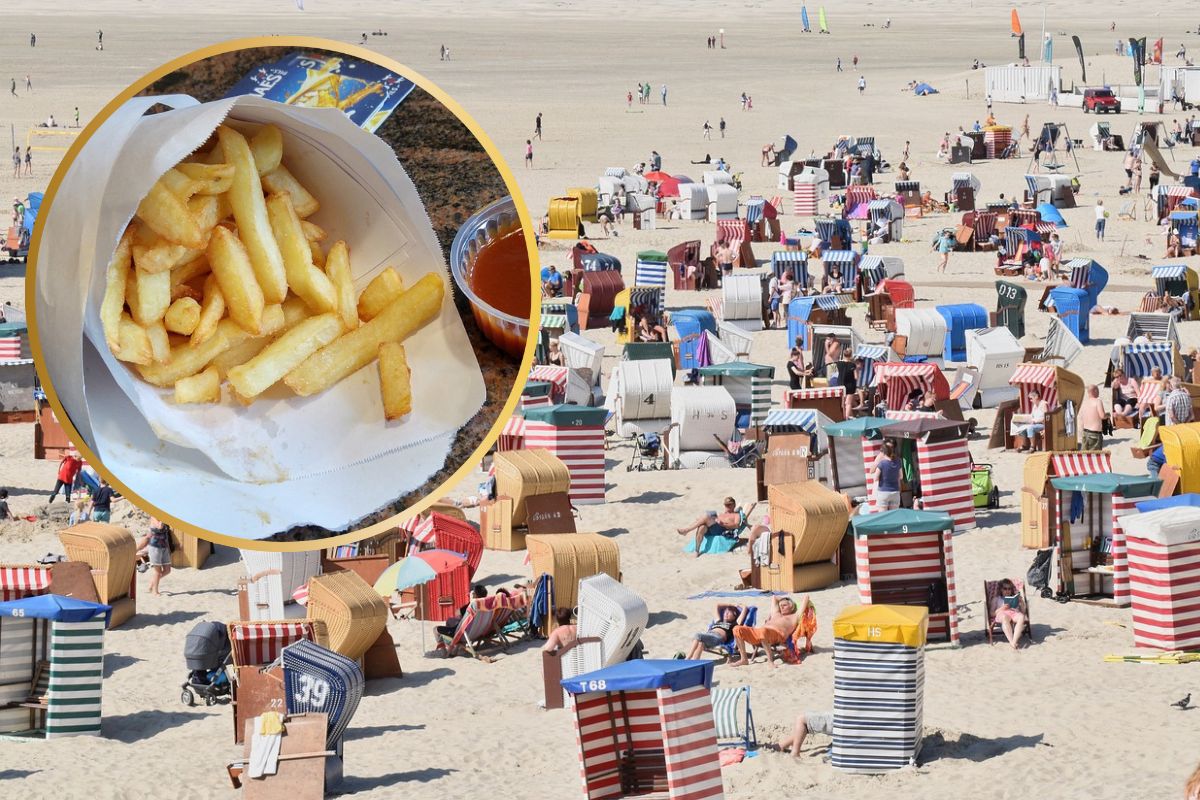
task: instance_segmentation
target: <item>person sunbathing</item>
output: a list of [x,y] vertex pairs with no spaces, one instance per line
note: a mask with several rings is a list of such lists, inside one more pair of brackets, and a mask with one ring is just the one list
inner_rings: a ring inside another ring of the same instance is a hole
[[682,536],[690,534],[694,536],[695,548],[695,556],[700,557],[702,542],[706,535],[722,535],[729,536],[740,529],[744,521],[757,505],[757,501],[744,511],[736,505],[734,497],[726,497],[723,502],[723,511],[719,513],[715,511],[708,511],[689,526],[677,529],[677,533]]
[[577,639],[577,626],[572,623],[572,611],[568,608],[557,608],[554,613],[556,626],[541,649],[543,652],[554,653],[573,645]]
[[1115,391],[1113,401],[1113,413],[1131,419],[1137,417],[1137,399],[1140,389],[1138,382],[1134,377],[1128,376],[1122,368],[1116,368],[1113,372],[1111,384]]
[[741,658],[732,666],[743,666],[750,663],[750,658],[753,652],[752,648],[763,646],[766,652],[769,665],[775,669],[775,658],[774,647],[785,643],[796,628],[799,620],[799,610],[793,599],[786,597],[772,597],[773,611],[762,627],[752,627],[740,625],[733,629],[734,638],[737,643]]
[[719,604],[717,608],[717,621],[710,624],[706,632],[694,634],[692,644],[686,656],[688,660],[698,660],[703,654],[705,649],[722,647],[733,642],[733,631],[736,626],[743,624],[750,607],[740,608],[735,605]]

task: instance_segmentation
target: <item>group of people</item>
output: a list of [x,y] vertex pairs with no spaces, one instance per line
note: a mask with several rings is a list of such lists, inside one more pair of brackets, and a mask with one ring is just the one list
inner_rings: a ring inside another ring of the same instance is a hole
[[[32,176],[32,155],[30,146],[26,146],[23,159],[20,146],[15,146],[12,157],[13,169],[13,177]],[[14,202],[19,202],[19,198],[14,198]],[[22,163],[24,163],[24,170],[22,173]]]
[[[649,81],[643,82],[639,82],[636,93],[637,98],[639,103],[647,106],[650,102],[652,87]],[[660,93],[662,105],[667,105],[668,86],[665,83],[660,86]],[[627,107],[631,107],[635,96],[634,90],[627,91]]]

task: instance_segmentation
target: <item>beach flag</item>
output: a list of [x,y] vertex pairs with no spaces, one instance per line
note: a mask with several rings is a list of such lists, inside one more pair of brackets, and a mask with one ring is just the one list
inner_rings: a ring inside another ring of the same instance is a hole
[[1152,54],[1151,62],[1155,64],[1162,64],[1163,60],[1163,49],[1164,43],[1162,38],[1159,38],[1154,44]]
[[803,32],[811,32],[810,24],[808,15],[806,7],[802,5],[801,14],[801,19],[803,28]]
[[1011,35],[1014,37],[1023,37],[1023,32],[1017,11],[1014,7],[1011,12]]
[[1080,62],[1082,77],[1081,82],[1086,84],[1086,66],[1080,38],[1076,35],[1072,35],[1072,39]]
[[1143,85],[1143,69],[1145,61],[1146,36],[1139,39],[1130,38],[1131,55],[1133,59],[1134,79],[1136,84],[1139,86]]
[[1047,34],[1043,44],[1043,63],[1053,63],[1053,40],[1049,34]]

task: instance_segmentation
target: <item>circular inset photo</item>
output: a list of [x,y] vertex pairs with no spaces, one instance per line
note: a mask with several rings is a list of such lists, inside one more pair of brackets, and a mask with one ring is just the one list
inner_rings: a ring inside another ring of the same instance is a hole
[[534,302],[532,229],[510,172],[488,139],[453,101],[408,69],[366,50],[323,40],[277,37],[226,43],[189,55],[142,78],[103,111],[63,161],[45,197],[31,252],[29,296],[33,349],[43,384],[70,437],[112,483],[145,509],[213,538],[295,539],[359,530],[404,512],[474,466],[517,400],[515,391],[532,357],[529,329]]

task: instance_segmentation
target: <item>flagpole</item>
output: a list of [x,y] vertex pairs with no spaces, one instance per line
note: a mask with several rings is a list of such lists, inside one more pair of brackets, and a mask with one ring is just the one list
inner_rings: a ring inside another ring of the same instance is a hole
[[1043,1],[1043,18],[1041,36],[1041,45],[1043,49],[1042,58],[1043,63],[1047,63],[1046,60],[1046,13],[1047,15],[1046,6],[1046,0]]

